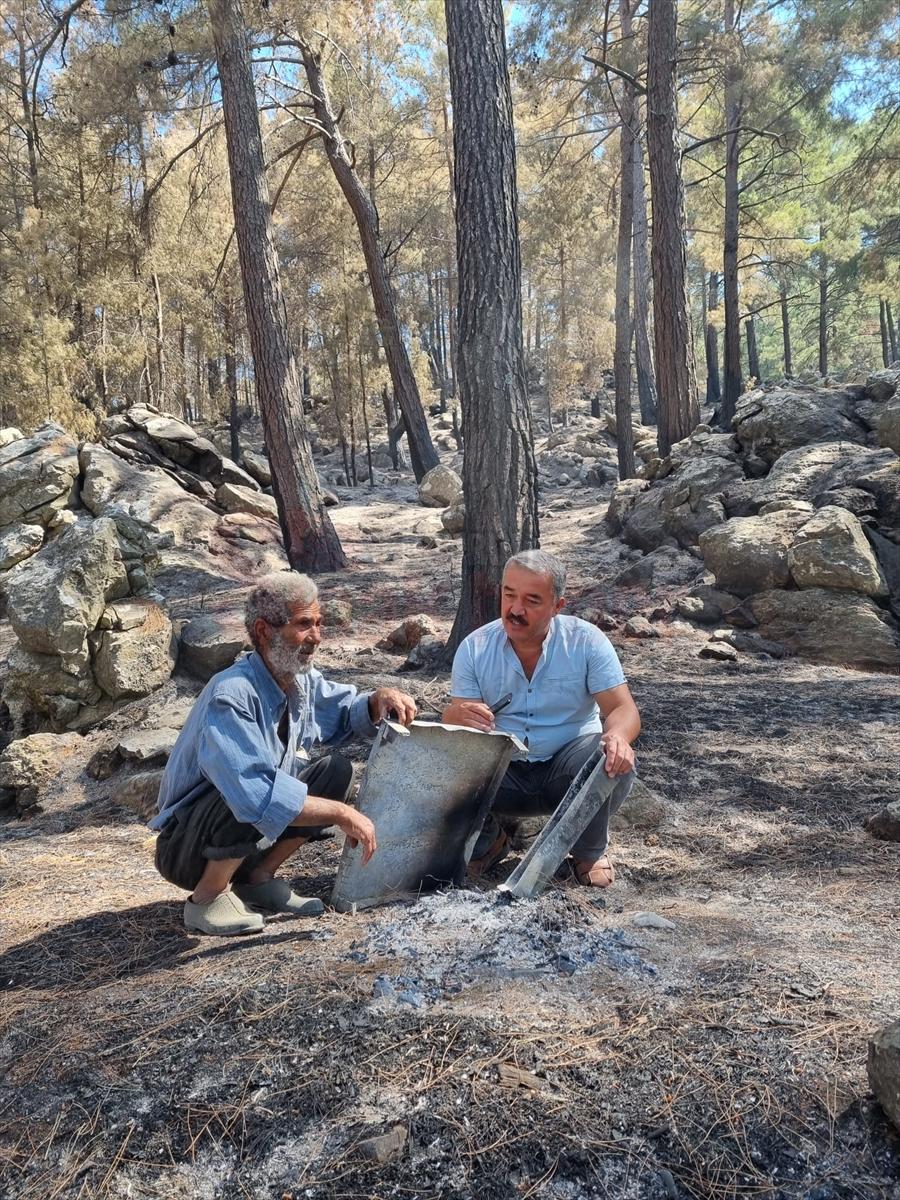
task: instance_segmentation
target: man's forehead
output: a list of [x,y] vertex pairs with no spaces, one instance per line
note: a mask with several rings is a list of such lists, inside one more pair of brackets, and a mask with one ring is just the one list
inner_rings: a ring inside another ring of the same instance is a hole
[[516,565],[512,565],[503,572],[502,587],[518,587],[522,590],[540,593],[553,589],[553,580],[549,575],[532,571],[527,568]]
[[308,617],[317,617],[321,616],[321,612],[318,600],[314,600],[311,604],[304,604],[297,601],[289,606],[289,617],[290,621],[298,621]]

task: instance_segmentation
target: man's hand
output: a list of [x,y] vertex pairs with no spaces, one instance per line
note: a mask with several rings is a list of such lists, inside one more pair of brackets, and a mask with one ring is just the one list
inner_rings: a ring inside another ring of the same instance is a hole
[[495,726],[495,718],[489,707],[481,701],[456,699],[442,712],[442,723],[462,726],[484,732],[491,732]]
[[374,825],[370,819],[348,805],[341,805],[344,811],[340,813],[336,821],[339,827],[344,833],[351,846],[355,847],[361,844],[363,848],[363,865],[367,864],[377,849],[377,845]]
[[611,777],[626,774],[634,769],[635,755],[633,749],[627,740],[620,734],[610,732],[602,734],[600,741],[606,756],[605,771]]
[[415,718],[417,709],[413,697],[394,688],[381,688],[372,693],[369,697],[368,704],[370,717],[373,723],[377,724],[382,720],[389,717],[393,717],[408,727]]

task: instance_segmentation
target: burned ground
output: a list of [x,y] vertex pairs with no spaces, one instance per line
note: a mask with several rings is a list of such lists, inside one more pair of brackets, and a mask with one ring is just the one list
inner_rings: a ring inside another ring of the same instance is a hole
[[[201,939],[184,933],[179,895],[155,875],[148,829],[115,803],[114,783],[89,779],[83,765],[119,729],[151,718],[136,706],[87,736],[84,759],[66,763],[40,814],[4,826],[2,994],[2,1193],[21,1200],[79,1197],[146,1198],[553,1198],[760,1197],[813,1200],[900,1197],[900,1142],[867,1090],[866,1039],[900,1010],[898,846],[870,838],[861,820],[895,795],[900,743],[900,698],[895,677],[742,656],[738,665],[700,660],[701,634],[673,623],[657,641],[615,640],[645,718],[638,758],[643,779],[667,801],[669,817],[657,832],[618,832],[613,849],[620,880],[603,896],[560,880],[544,898],[498,909],[491,888],[509,870],[506,863],[478,891],[313,921],[274,920],[253,940]],[[459,553],[423,552],[397,504],[374,500],[366,509],[335,510],[357,568],[328,590],[354,601],[355,625],[322,655],[332,674],[366,685],[389,678],[439,707],[449,684],[445,673],[394,675],[400,660],[371,647],[395,617],[425,610],[449,627]],[[572,561],[574,607],[612,573],[622,550],[597,535],[596,513],[560,510],[545,520],[545,543]],[[312,846],[292,863],[298,889],[328,897],[340,851],[334,842]],[[400,1126],[396,1150],[382,1163],[372,1139]],[[666,917],[675,929],[637,927],[641,911]],[[627,612],[631,596],[608,593],[605,601]]]

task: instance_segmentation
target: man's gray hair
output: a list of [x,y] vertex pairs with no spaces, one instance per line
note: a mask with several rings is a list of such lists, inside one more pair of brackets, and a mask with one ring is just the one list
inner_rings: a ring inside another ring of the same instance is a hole
[[317,586],[307,575],[290,571],[271,574],[260,579],[248,595],[245,605],[244,619],[247,631],[253,645],[258,648],[258,643],[254,631],[255,622],[261,619],[274,628],[284,626],[290,620],[292,608],[297,605],[308,606],[317,600],[318,594]]
[[558,600],[563,596],[566,582],[566,571],[564,566],[558,558],[542,550],[537,549],[523,551],[510,557],[505,564],[504,571],[511,566],[517,566],[536,574],[548,576],[551,580],[554,592],[554,600]]

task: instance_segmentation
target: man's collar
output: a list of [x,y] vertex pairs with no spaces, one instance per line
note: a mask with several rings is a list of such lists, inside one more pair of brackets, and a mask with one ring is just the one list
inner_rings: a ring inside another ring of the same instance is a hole
[[288,698],[270,671],[264,660],[258,651],[254,650],[248,656],[248,661],[261,697],[273,708],[280,708]]

